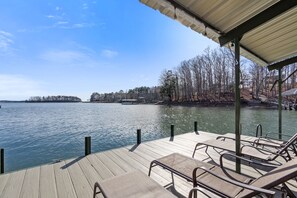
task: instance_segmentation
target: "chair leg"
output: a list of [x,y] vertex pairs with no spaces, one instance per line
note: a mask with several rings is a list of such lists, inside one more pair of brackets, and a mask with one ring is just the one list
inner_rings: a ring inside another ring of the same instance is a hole
[[195,187],[191,189],[189,193],[188,198],[194,198],[192,197],[197,198],[198,194],[197,192],[199,192],[197,191],[204,193],[202,194],[206,195],[201,189],[200,187]]
[[288,150],[284,151],[286,152],[288,159],[288,161],[292,160],[292,159],[290,155]]
[[192,156],[192,158],[194,158],[196,150],[202,149],[202,148],[206,147],[205,153],[206,151],[207,153],[208,145],[206,145],[202,147],[197,149],[197,147],[202,146],[200,145],[204,145],[200,143],[197,143],[194,149]]
[[281,198],[287,198],[287,193],[286,189],[282,187],[281,189],[282,195],[281,193]]
[[[100,186],[98,182],[97,181],[94,185],[93,198],[96,198],[96,195],[101,192],[100,190]],[[96,192],[97,187],[99,190],[99,192]]]
[[296,198],[295,194],[293,193],[285,183],[281,184],[283,185],[283,188],[286,192],[287,196],[289,196],[291,198]]
[[195,155],[195,153],[197,149],[198,144],[196,144],[196,145],[193,152],[192,157],[193,159]]
[[207,154],[208,148],[208,146],[206,146],[205,154],[206,152]]
[[174,180],[174,176],[172,172],[171,173],[172,181],[172,185],[175,186]]
[[150,176],[152,167],[154,166],[152,165],[156,162],[154,161],[153,160],[150,164],[148,176]]
[[295,154],[296,157],[297,155],[297,151],[295,145],[291,146],[293,147],[293,151]]
[[193,196],[194,194],[194,198],[197,198],[197,189],[193,188],[194,189],[191,189],[189,193],[188,198],[193,198]]

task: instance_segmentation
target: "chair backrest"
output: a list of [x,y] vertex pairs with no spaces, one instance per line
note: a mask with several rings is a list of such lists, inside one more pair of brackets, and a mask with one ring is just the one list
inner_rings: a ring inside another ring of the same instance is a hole
[[294,134],[296,135],[294,135],[286,142],[282,148],[277,151],[278,154],[282,154],[283,152],[287,151],[287,149],[295,143],[296,140],[297,142],[297,133]]
[[[257,187],[266,189],[270,189],[291,179],[297,177],[297,158],[295,158],[290,161],[282,165],[260,177],[251,182],[250,185]],[[239,193],[237,197],[251,197],[258,194],[258,193],[251,190],[245,189]]]

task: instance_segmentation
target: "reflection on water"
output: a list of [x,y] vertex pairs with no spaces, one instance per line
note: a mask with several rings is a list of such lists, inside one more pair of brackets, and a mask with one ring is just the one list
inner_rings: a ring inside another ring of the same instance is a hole
[[[175,134],[180,134],[194,130],[194,121],[198,121],[198,129],[221,134],[229,132],[234,132],[234,108],[210,107],[172,107],[152,105],[134,105],[82,103],[72,104],[47,103],[43,104],[11,103],[3,103],[0,112],[0,147],[5,148],[6,171],[14,170],[18,169],[52,162],[59,159],[65,159],[82,155],[84,154],[84,136],[92,136],[92,152],[100,151],[132,144],[136,143],[136,130],[141,128],[143,141],[151,140],[170,136],[170,124],[175,124]],[[278,111],[274,110],[243,108],[241,112],[241,119],[243,134],[249,134],[254,135],[256,126],[260,123],[263,125],[264,133],[268,131],[277,132],[278,126]],[[283,111],[283,131],[287,134],[295,134],[297,113],[293,111]]]

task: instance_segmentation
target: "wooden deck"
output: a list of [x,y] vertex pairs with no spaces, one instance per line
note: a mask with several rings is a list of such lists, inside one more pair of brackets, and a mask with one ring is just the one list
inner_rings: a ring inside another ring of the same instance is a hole
[[[147,174],[150,163],[153,160],[171,153],[176,152],[189,156],[191,156],[195,145],[197,142],[206,140],[218,136],[215,134],[200,132],[199,131],[199,135],[192,133],[185,134],[176,136],[172,139],[168,138],[142,143],[138,146],[134,145],[92,154],[85,157],[80,157],[73,159],[67,160],[57,163],[27,169],[5,174],[0,176],[0,197],[3,198],[67,198],[81,198],[92,197],[93,187],[94,183],[126,172],[134,169],[138,169]],[[174,188],[172,184],[168,189],[178,197],[187,197],[188,193],[191,188],[191,184],[176,176]],[[171,183],[171,176],[168,172],[158,167],[154,167],[151,177],[163,186]],[[218,164],[219,154],[210,148],[209,153],[212,159],[202,149],[196,152],[196,158],[200,160],[207,161],[212,160]],[[256,176],[260,175],[255,169],[245,166],[242,169],[245,174]],[[228,160],[227,166],[234,167],[234,162]],[[296,183],[292,183],[293,187],[296,192]],[[96,196],[101,198],[101,195]]]

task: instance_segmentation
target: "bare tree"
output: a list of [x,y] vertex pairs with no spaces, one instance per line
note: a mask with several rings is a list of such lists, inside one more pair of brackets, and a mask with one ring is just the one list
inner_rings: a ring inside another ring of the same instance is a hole
[[160,92],[163,97],[168,97],[168,101],[171,102],[172,100],[176,82],[175,81],[175,77],[173,75],[172,70],[164,70],[162,74],[161,73],[160,82]]

